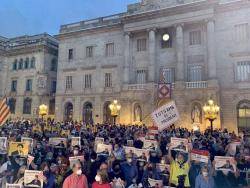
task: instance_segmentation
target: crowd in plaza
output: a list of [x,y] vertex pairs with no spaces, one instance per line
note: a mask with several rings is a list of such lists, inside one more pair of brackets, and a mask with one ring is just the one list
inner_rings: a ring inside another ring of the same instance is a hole
[[[202,133],[198,131],[190,131],[184,128],[177,128],[173,125],[164,131],[158,132],[145,126],[137,126],[113,125],[107,124],[87,125],[83,123],[73,122],[59,122],[48,121],[32,122],[31,121],[10,121],[6,123],[1,127],[0,138],[7,138],[8,143],[6,151],[1,151],[0,158],[0,173],[1,187],[5,187],[5,184],[19,184],[23,187],[29,187],[29,185],[46,188],[107,188],[160,187],[167,186],[171,187],[220,188],[248,187],[247,177],[250,164],[249,158],[250,154],[250,144],[246,136],[242,135],[237,137],[235,133],[230,133],[226,130],[207,130]],[[235,168],[228,160],[225,165],[220,168],[215,168],[215,158],[219,156],[227,157],[235,160]],[[34,178],[29,184],[25,184],[25,173],[33,171],[41,171]],[[28,138],[32,138],[32,147],[30,146],[27,156],[23,150],[24,146],[22,140],[23,137]],[[172,138],[180,138],[188,140],[187,145],[183,142],[177,147],[173,145]],[[208,157],[208,160],[203,161],[197,157],[196,160],[191,156],[193,151],[197,151],[202,155],[195,155]],[[52,138],[65,138],[55,145],[51,142]],[[79,144],[72,144],[72,138],[79,138]],[[11,149],[11,142],[17,143],[15,151]],[[69,160],[71,157],[78,159],[73,162]],[[236,140],[238,145],[232,145]],[[103,151],[101,146],[106,146]]]

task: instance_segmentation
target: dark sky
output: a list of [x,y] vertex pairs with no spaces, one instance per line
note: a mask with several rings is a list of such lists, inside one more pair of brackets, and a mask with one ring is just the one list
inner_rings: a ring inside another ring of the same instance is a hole
[[26,34],[31,35],[46,32],[53,35],[59,32],[60,25],[70,23],[76,22],[82,20],[105,16],[123,12],[127,10],[127,5],[132,3],[139,2],[139,0],[0,0],[0,35],[7,37],[13,37]]

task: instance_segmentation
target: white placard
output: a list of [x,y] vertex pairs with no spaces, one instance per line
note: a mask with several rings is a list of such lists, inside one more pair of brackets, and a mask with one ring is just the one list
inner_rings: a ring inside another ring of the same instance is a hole
[[7,137],[0,137],[0,154],[6,154],[7,152]]
[[161,131],[167,128],[173,124],[177,121],[178,121],[180,116],[174,101],[171,102],[161,107],[154,111],[151,115],[155,124],[158,126],[159,131]]
[[81,138],[79,137],[71,137],[71,145],[72,147],[77,146],[79,146],[80,148],[81,144]]
[[236,172],[236,162],[234,158],[233,157],[215,156],[214,160],[215,162],[215,170],[228,171]]
[[107,152],[110,154],[112,151],[112,145],[101,144],[97,144],[97,146],[96,153],[100,153]]
[[43,178],[42,180],[43,173],[42,171],[30,170],[25,170],[24,177],[24,186],[27,187],[33,187],[42,188],[43,186]]
[[188,152],[188,139],[181,138],[171,137],[171,150],[186,152]]
[[150,187],[158,188],[162,188],[163,186],[163,181],[161,180],[157,180],[149,178],[148,177],[148,181],[150,185]]

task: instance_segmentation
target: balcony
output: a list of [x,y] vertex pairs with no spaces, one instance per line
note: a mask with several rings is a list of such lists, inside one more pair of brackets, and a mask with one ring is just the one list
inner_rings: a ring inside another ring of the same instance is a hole
[[198,81],[196,82],[186,82],[186,88],[189,89],[198,89],[207,88],[208,86],[208,82],[206,81]]

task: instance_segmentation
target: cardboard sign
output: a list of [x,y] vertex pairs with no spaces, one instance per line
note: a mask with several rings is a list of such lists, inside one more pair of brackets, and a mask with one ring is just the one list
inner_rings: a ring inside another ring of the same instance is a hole
[[7,152],[7,137],[0,137],[0,154],[6,154]]
[[11,156],[17,156],[26,157],[28,155],[29,149],[29,145],[27,143],[23,142],[10,142],[9,147],[8,155]]
[[191,154],[190,158],[191,156],[191,161],[197,161],[202,162],[207,164],[209,160],[209,153],[208,151],[200,150],[193,150],[192,149]]
[[79,146],[80,148],[81,144],[81,138],[79,137],[71,137],[71,145],[72,147],[77,146]]
[[29,170],[25,170],[24,177],[24,186],[27,187],[33,187],[42,188],[43,186],[43,178],[42,180],[43,172],[41,171]]
[[96,154],[97,153],[109,153],[109,155],[112,151],[112,145],[101,144],[97,144]]
[[157,124],[159,131],[161,131],[167,128],[173,124],[177,121],[178,121],[180,116],[174,101],[171,102],[161,107],[154,111],[151,115],[156,126]]
[[55,147],[61,147],[60,144],[63,143],[65,148],[67,145],[67,139],[65,138],[49,138],[49,144]]
[[171,146],[172,146],[171,150],[179,151],[184,152],[188,152],[188,139],[181,138],[171,137]]
[[95,143],[96,145],[100,144],[104,144],[104,138],[100,137],[96,137],[95,139]]
[[33,149],[33,144],[34,146],[33,139],[31,138],[25,137],[21,137],[21,141],[28,144],[29,147],[29,151],[32,151]]
[[144,142],[143,147],[144,149],[148,149],[157,148],[158,144],[158,142],[154,140],[145,140],[147,139],[143,140],[143,144]]
[[84,156],[75,156],[73,157],[69,157],[69,159],[71,170],[73,166],[76,162],[80,161],[81,162],[85,161],[84,160]]
[[162,188],[163,186],[163,181],[161,180],[157,180],[149,178],[148,177],[148,181],[150,185],[150,187],[158,188]]
[[215,170],[227,171],[236,172],[236,162],[234,158],[234,157],[215,156],[214,160],[215,162]]

